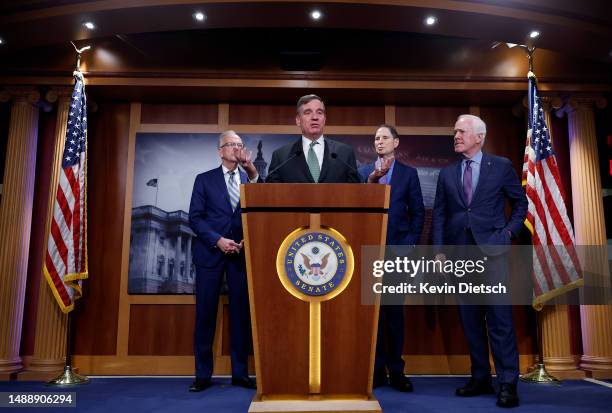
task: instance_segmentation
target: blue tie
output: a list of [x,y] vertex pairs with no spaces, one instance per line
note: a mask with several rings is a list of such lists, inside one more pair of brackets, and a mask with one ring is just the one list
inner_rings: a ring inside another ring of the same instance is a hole
[[228,192],[230,199],[231,207],[234,212],[238,204],[240,198],[239,189],[237,183],[235,179],[235,171],[229,172],[228,188]]

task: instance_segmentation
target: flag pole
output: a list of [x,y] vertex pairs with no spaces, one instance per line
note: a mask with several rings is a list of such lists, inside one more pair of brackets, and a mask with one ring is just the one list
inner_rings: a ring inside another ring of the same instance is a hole
[[[538,351],[538,361],[532,370],[532,371],[520,377],[521,381],[528,383],[547,384],[559,384],[560,380],[547,372],[544,361],[542,331],[542,311],[535,310],[536,318],[536,343]],[[528,70],[530,74],[533,74],[533,55],[536,48],[532,45],[528,46],[520,46],[525,49],[528,59]]]
[[83,384],[89,383],[89,378],[74,372],[72,366],[73,328],[73,322],[74,318],[72,314],[74,310],[67,314],[66,352],[64,370],[61,374],[46,383],[49,386],[65,386]]
[[[46,383],[49,386],[69,386],[89,383],[89,378],[79,374],[74,371],[72,365],[73,341],[73,328],[74,318],[73,313],[76,307],[76,300],[73,304],[73,309],[67,315],[66,344],[65,363],[63,372],[51,380]],[[90,46],[86,46],[80,49],[77,48],[73,42],[71,42],[76,52],[76,65],[75,72],[81,73],[80,72],[81,53],[92,48]]]
[[521,376],[521,381],[529,383],[546,384],[560,384],[560,380],[547,372],[544,361],[542,333],[542,311],[536,311],[536,323],[537,325],[536,342],[538,350],[538,361],[530,373]]

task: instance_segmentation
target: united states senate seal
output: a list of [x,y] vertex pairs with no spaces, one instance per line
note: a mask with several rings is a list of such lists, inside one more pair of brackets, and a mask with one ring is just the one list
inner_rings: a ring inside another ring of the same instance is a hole
[[354,266],[354,259],[352,251],[344,236],[328,226],[315,229],[303,228],[298,229],[287,236],[281,245],[277,254],[277,269],[280,280],[286,289],[297,298],[307,301],[323,301],[331,299],[344,290],[352,277]]

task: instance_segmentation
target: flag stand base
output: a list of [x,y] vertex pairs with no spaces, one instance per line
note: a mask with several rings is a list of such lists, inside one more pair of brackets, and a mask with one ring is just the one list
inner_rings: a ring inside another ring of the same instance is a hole
[[88,377],[75,373],[70,365],[65,365],[63,373],[46,383],[49,386],[66,386],[75,385],[86,384],[90,382]]
[[561,382],[560,380],[548,373],[543,363],[539,363],[535,366],[534,370],[527,374],[520,377],[521,381],[530,383],[553,384],[560,384]]

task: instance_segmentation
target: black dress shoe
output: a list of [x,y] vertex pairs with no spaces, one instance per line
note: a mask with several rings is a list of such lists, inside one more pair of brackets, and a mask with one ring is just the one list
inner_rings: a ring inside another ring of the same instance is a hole
[[500,391],[498,395],[497,402],[497,406],[502,407],[508,408],[515,407],[519,405],[519,399],[517,393],[516,386],[508,383],[502,383],[500,386]]
[[191,392],[199,392],[204,390],[211,386],[211,384],[210,379],[204,379],[196,378],[192,384],[190,385],[189,390]]
[[247,377],[236,378],[232,378],[232,385],[237,386],[238,386],[249,389],[255,389],[257,388],[256,383],[256,381],[247,376]]
[[391,373],[390,378],[390,386],[394,389],[401,392],[413,392],[413,385],[410,379],[402,373]]
[[490,380],[491,379],[486,379],[478,380],[472,377],[471,377],[467,384],[463,387],[456,389],[456,395],[462,397],[471,397],[486,394],[494,394],[495,392]]

